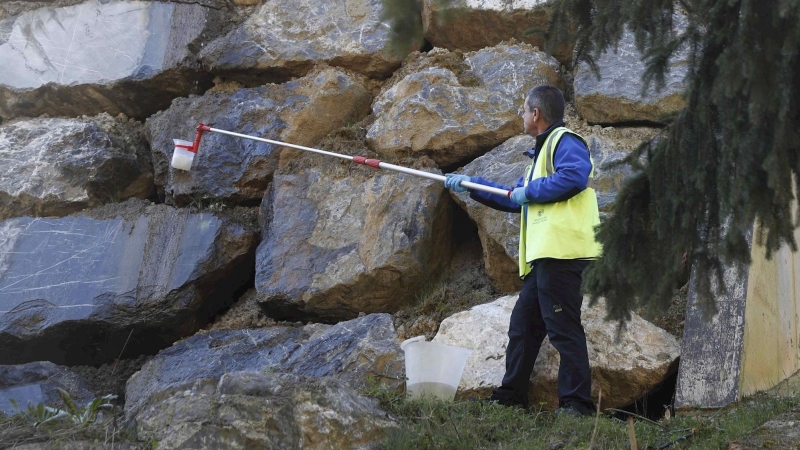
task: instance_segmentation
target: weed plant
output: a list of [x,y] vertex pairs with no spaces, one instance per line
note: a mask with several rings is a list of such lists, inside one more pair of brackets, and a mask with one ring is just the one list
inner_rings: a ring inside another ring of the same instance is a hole
[[12,402],[19,412],[10,416],[0,413],[0,448],[13,448],[27,444],[47,443],[43,448],[54,449],[67,449],[84,448],[88,450],[112,448],[116,445],[124,444],[129,450],[150,448],[150,442],[138,442],[134,429],[125,420],[121,409],[110,403],[117,396],[109,395],[95,398],[82,407],[78,406],[67,392],[57,388],[63,403],[63,408],[57,408],[40,403],[28,405],[27,409],[20,409],[16,403]]

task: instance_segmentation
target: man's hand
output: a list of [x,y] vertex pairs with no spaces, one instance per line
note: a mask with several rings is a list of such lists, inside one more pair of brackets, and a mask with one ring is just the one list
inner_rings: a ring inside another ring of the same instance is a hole
[[455,174],[445,174],[446,179],[444,182],[445,187],[452,190],[456,192],[466,192],[468,189],[460,184],[463,181],[469,181],[470,177],[465,175]]
[[514,202],[522,206],[530,202],[529,201],[525,194],[525,187],[517,187],[511,192],[510,199]]

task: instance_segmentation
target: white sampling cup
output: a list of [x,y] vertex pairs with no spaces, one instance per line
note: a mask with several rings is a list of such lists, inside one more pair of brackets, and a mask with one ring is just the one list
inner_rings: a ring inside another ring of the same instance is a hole
[[171,163],[172,167],[182,170],[189,171],[191,167],[195,153],[193,146],[193,142],[177,139],[173,139],[175,145]]
[[407,383],[407,393],[410,398],[416,398],[426,396],[432,396],[447,401],[453,401],[468,358],[472,351],[467,349],[435,342],[426,342],[424,336],[419,336],[407,340],[400,344],[405,354],[405,363]]

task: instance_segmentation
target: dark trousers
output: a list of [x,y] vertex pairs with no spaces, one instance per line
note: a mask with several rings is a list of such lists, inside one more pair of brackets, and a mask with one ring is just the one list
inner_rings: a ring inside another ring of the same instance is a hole
[[528,395],[531,374],[544,337],[548,336],[551,343],[560,354],[560,363],[558,379],[558,394],[560,407],[571,406],[583,413],[591,413],[594,407],[591,398],[591,377],[585,333],[581,321],[582,296],[580,292],[582,273],[590,262],[585,260],[540,259],[535,261],[530,272],[523,281],[523,286],[510,318],[509,341],[506,352],[506,372],[501,385],[492,394],[491,399],[505,404],[528,405]]

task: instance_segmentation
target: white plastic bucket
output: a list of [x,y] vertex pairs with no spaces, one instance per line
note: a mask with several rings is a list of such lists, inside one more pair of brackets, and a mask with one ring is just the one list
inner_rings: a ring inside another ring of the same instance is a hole
[[472,351],[467,349],[435,342],[426,342],[424,335],[406,340],[400,345],[405,354],[405,363],[407,383],[407,395],[411,398],[417,398],[425,396],[431,396],[447,401],[453,401],[467,360]]
[[182,170],[189,171],[191,167],[195,153],[195,152],[190,150],[193,149],[193,142],[186,141],[177,139],[173,139],[175,146],[171,163],[172,167]]

